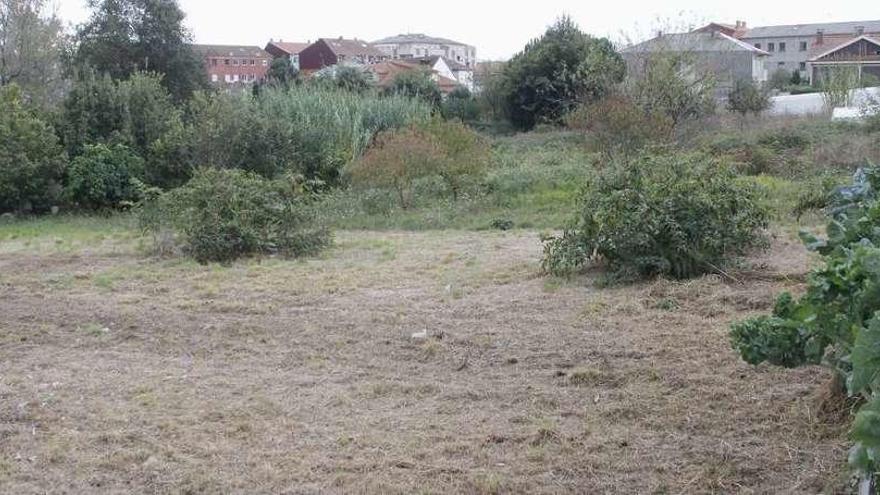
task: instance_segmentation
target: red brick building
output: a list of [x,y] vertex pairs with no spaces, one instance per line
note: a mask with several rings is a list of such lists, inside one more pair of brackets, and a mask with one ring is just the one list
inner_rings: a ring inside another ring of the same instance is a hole
[[218,45],[193,45],[193,49],[202,56],[209,79],[215,86],[230,87],[253,84],[265,80],[273,56],[264,50],[256,46]]
[[335,39],[323,38],[313,43],[299,53],[300,70],[311,72],[341,63],[355,63],[365,65],[369,65],[387,60],[391,57],[365,41],[339,38]]

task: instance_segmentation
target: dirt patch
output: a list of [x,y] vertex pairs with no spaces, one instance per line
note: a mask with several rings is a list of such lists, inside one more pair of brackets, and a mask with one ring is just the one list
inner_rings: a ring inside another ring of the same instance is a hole
[[0,251],[0,492],[383,493],[810,493],[839,491],[845,482],[845,426],[816,418],[814,393],[830,375],[820,368],[789,370],[745,365],[731,350],[726,333],[730,321],[766,310],[779,290],[798,290],[810,260],[792,239],[776,240],[779,256],[757,256],[738,273],[739,283],[715,275],[684,283],[663,281],[605,289],[594,288],[590,279],[552,283],[538,274],[540,250],[537,233],[435,233],[340,233],[336,247],[321,258],[301,261],[253,260],[226,267],[203,267],[186,261],[145,259],[134,247],[57,252]]

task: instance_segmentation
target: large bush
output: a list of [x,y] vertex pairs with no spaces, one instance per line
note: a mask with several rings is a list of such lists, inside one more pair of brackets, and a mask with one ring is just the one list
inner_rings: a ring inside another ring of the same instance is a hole
[[827,228],[827,238],[820,239],[808,234],[801,234],[808,248],[823,255],[824,264],[810,275],[806,293],[797,299],[787,292],[780,296],[772,314],[751,319],[733,325],[731,333],[733,344],[747,362],[756,365],[765,362],[786,367],[793,367],[821,363],[833,369],[846,385],[850,395],[868,401],[858,412],[852,432],[856,445],[850,453],[850,464],[864,473],[876,473],[880,465],[880,353],[880,194],[880,170],[870,169],[858,173],[852,186],[837,190],[830,207],[832,219]]
[[186,185],[151,200],[143,207],[142,220],[145,228],[164,240],[163,233],[172,232],[185,251],[199,262],[227,262],[246,255],[263,254],[276,254],[292,257],[313,254],[328,246],[331,240],[330,232],[317,223],[310,197],[299,180],[269,180],[248,172],[237,170],[200,169]]
[[545,246],[544,269],[550,273],[564,275],[580,269],[590,260],[601,259],[607,262],[614,274],[625,278],[659,276],[683,278],[720,270],[731,254],[742,252],[760,241],[762,228],[767,223],[767,213],[757,200],[757,191],[747,183],[740,181],[730,167],[702,154],[673,154],[660,156],[646,156],[625,164],[612,166],[588,181],[581,194],[575,219],[560,237],[548,240]]
[[51,207],[58,198],[61,189],[60,185],[65,166],[64,154],[51,127],[37,117],[25,107],[19,89],[14,85],[0,87],[0,212],[42,210]]
[[531,42],[505,65],[499,81],[493,88],[503,99],[507,115],[515,126],[526,131],[541,123],[561,123],[566,114],[580,104],[597,100],[624,77],[625,67],[623,60],[615,50],[611,42],[604,38],[594,38],[582,32],[570,18],[564,16],[540,38]]
[[83,207],[95,209],[114,208],[132,204],[140,198],[140,187],[138,183],[143,177],[143,160],[124,145],[87,145],[83,153],[72,161],[68,172],[67,193],[69,200]]

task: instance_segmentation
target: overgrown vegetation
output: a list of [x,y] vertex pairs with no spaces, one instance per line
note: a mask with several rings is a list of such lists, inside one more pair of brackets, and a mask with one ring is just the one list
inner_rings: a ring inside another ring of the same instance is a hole
[[634,161],[611,165],[587,183],[579,197],[576,217],[561,237],[549,239],[545,245],[544,270],[555,275],[569,275],[581,269],[591,260],[606,261],[614,276],[625,279],[659,276],[685,278],[704,273],[721,272],[733,254],[739,254],[761,242],[763,229],[767,224],[767,213],[757,200],[758,192],[753,185],[738,179],[733,169],[722,162],[700,154],[670,154],[666,155],[646,155]]

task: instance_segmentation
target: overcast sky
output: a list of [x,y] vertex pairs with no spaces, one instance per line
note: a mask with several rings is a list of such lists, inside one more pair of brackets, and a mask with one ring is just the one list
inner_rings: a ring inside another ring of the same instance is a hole
[[[707,0],[621,0],[613,1],[563,0],[511,1],[447,0],[435,2],[392,0],[377,1],[359,0],[308,1],[303,0],[178,0],[187,17],[187,24],[198,43],[265,45],[270,38],[288,41],[307,41],[322,37],[355,37],[369,41],[396,34],[414,32],[449,38],[477,46],[479,59],[506,59],[521,49],[527,41],[540,35],[560,14],[567,13],[588,33],[620,40],[624,32],[630,37],[642,37],[655,31],[660,24],[684,25],[709,20],[732,23],[738,19],[747,21],[749,26],[880,19],[880,3],[876,0],[847,0],[843,2],[742,0],[735,1]],[[60,16],[68,22],[79,23],[88,18],[86,0],[55,0]]]

